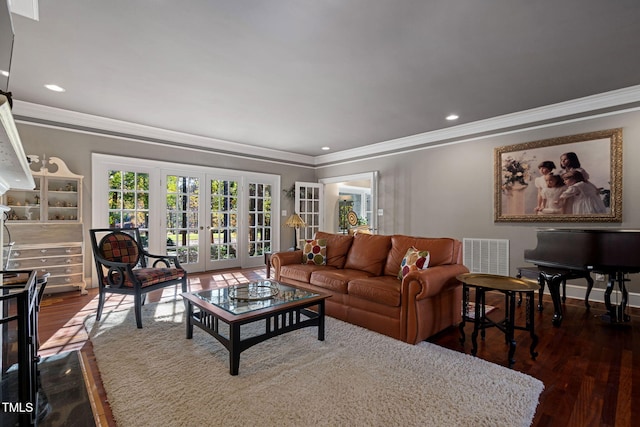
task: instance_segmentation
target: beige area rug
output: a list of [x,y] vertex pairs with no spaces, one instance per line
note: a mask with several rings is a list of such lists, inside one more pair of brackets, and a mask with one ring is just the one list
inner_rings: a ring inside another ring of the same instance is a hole
[[[332,318],[327,318],[325,342],[317,341],[317,328],[308,328],[282,335],[252,347],[241,354],[239,376],[230,376],[228,351],[211,336],[196,327],[193,340],[186,340],[182,301],[145,305],[143,312],[143,329],[136,329],[132,310],[106,313],[98,324],[92,316],[86,322],[108,399],[118,426],[351,426],[528,426],[532,422],[543,384],[535,378],[477,358],[424,342],[413,346]],[[255,333],[257,324],[244,326],[241,333]]]

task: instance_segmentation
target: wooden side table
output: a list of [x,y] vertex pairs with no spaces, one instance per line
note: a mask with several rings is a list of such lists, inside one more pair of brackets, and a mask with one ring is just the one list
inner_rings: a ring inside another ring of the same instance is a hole
[[[495,327],[504,333],[506,341],[509,345],[508,356],[508,366],[511,367],[515,361],[514,357],[516,346],[514,335],[516,329],[529,331],[531,339],[530,352],[531,358],[535,360],[538,354],[535,350],[538,338],[534,331],[534,293],[541,287],[536,283],[530,280],[490,274],[467,273],[456,276],[458,280],[463,283],[463,307],[462,320],[459,326],[461,336],[460,340],[463,344],[465,340],[464,328],[467,321],[474,323],[474,329],[471,337],[472,341],[471,354],[475,356],[477,352],[477,338],[479,331],[483,340],[485,336],[485,330],[490,327]],[[485,295],[486,291],[499,291],[505,295],[505,319],[499,322],[495,322],[486,317],[485,306]],[[516,293],[524,293],[526,297],[526,321],[524,326],[515,325]],[[469,301],[469,288],[475,288],[475,311],[473,319],[468,315]]]

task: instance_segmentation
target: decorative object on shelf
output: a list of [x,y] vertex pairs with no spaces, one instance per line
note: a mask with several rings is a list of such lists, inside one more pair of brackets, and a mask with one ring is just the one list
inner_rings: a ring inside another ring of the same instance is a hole
[[35,189],[16,189],[8,191],[4,201],[11,210],[9,217],[10,222],[20,221],[31,222],[46,222],[53,221],[80,222],[81,218],[80,206],[81,202],[81,192],[83,176],[75,174],[69,170],[66,164],[58,157],[46,157],[46,155],[29,155],[32,177],[35,183]]
[[294,240],[293,251],[297,250],[298,234],[298,229],[306,226],[305,222],[302,219],[296,212],[287,219],[284,225],[291,228],[294,228]]
[[622,222],[622,129],[618,128],[495,148],[494,169],[495,188],[494,197],[494,222]]

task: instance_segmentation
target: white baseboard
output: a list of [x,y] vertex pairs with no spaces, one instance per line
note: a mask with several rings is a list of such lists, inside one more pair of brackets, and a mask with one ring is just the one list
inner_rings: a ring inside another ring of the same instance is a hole
[[[573,285],[567,282],[566,293],[567,291],[566,297],[584,300],[586,293],[586,286]],[[595,302],[604,303],[604,299],[605,289],[597,288],[594,287],[591,292],[589,299],[590,302]],[[629,292],[628,299],[628,306],[633,307],[640,308],[640,294],[635,292]],[[611,295],[612,304],[615,301],[619,301],[621,297],[620,291],[615,288]],[[545,289],[545,293],[549,293],[548,289]]]

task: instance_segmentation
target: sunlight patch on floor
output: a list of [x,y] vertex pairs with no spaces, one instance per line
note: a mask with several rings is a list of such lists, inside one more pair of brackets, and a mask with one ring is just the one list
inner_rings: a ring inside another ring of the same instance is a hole
[[[80,350],[89,337],[84,324],[85,319],[89,316],[95,316],[98,305],[98,296],[96,295],[73,317],[49,339],[40,345],[39,354],[44,357],[68,351]],[[213,272],[209,274],[197,273],[192,273],[189,278],[189,291],[194,292],[204,289],[219,288],[248,283],[266,279],[266,272],[263,267],[250,270],[244,270]],[[112,312],[130,309],[134,306],[134,297],[129,295],[107,294],[102,314],[101,322],[107,320]],[[146,297],[146,304],[171,301],[182,302],[180,285],[151,292]],[[154,318],[170,318],[165,320],[179,323],[183,321],[183,313],[175,313],[175,305],[168,309],[165,304],[164,311],[154,313]],[[53,305],[60,302],[61,298],[53,298],[49,297],[43,301],[42,306]],[[135,323],[131,326],[135,329]]]

